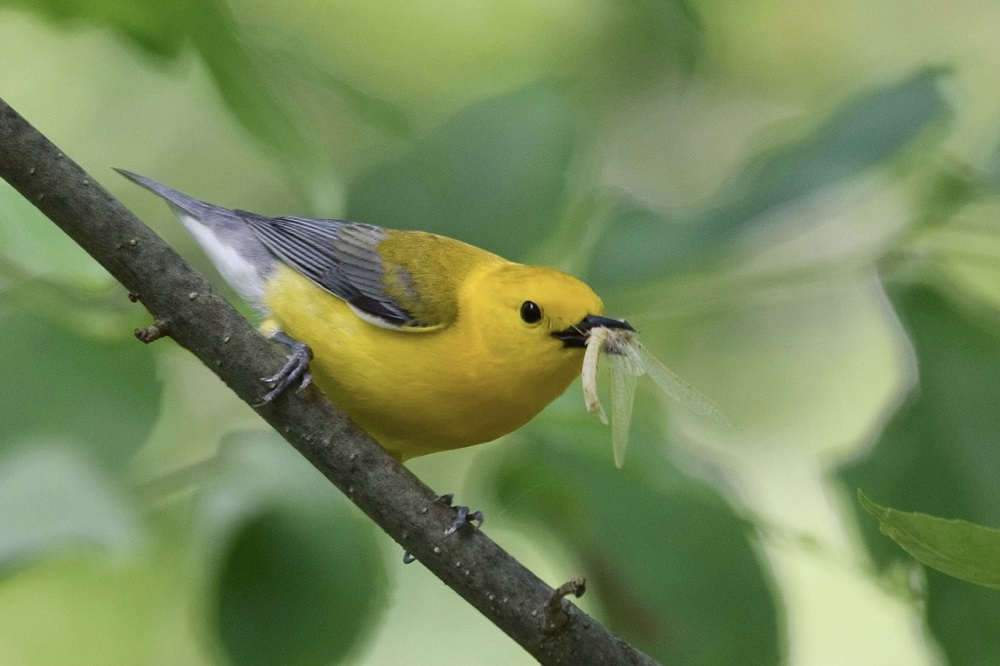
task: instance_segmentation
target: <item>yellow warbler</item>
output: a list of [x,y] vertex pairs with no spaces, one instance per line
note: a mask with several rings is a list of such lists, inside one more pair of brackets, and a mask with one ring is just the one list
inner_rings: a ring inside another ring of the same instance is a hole
[[581,371],[588,336],[594,328],[634,330],[627,322],[603,317],[603,302],[584,282],[557,270],[518,264],[459,241],[425,232],[388,230],[369,224],[297,217],[267,217],[205,203],[141,176],[120,170],[122,174],[164,198],[234,289],[266,317],[262,330],[294,351],[288,365],[272,379],[276,387],[264,400],[271,400],[290,384],[311,378],[352,420],[400,460],[491,441],[520,427],[561,394]]

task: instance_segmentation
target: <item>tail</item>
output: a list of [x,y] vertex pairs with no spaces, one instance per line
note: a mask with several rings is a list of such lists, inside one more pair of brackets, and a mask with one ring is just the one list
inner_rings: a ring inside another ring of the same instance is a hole
[[266,281],[275,268],[276,258],[261,242],[243,218],[244,213],[218,206],[196,199],[150,179],[116,167],[117,172],[163,198],[211,260],[224,279],[247,301],[262,311],[262,299]]
[[114,168],[118,173],[158,195],[168,202],[178,215],[185,213],[199,219],[203,224],[207,222],[202,219],[208,211],[217,207],[184,194],[178,191],[143,176],[118,168]]

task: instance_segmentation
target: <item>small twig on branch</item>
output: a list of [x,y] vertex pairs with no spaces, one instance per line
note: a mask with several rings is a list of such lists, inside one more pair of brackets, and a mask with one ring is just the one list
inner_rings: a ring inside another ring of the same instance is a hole
[[577,598],[582,597],[586,590],[586,582],[583,576],[574,576],[568,581],[554,590],[545,607],[545,625],[542,629],[547,633],[554,633],[562,630],[569,621],[570,617],[567,611],[569,604],[564,602],[565,597],[571,594]]
[[[538,624],[537,615],[544,612],[554,591],[478,530],[445,539],[443,530],[454,521],[454,509],[434,503],[435,494],[352,423],[318,391],[311,389],[297,395],[290,391],[273,404],[254,408],[273,427],[397,542],[543,664],[656,664],[650,658],[618,638],[573,605],[559,602],[566,619],[560,632],[548,633]],[[270,375],[283,366],[285,358],[197,273],[95,181],[0,98],[0,175],[87,251],[160,321],[169,321],[169,336],[196,356],[248,404],[257,404],[263,391],[258,377]]]
[[158,319],[152,324],[142,328],[138,328],[134,330],[135,337],[142,342],[148,344],[170,334],[168,321]]

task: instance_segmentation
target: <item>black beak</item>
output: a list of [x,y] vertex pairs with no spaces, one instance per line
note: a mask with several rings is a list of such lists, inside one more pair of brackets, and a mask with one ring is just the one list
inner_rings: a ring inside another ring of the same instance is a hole
[[632,331],[636,330],[627,321],[614,319],[595,315],[588,315],[579,323],[565,330],[552,333],[553,336],[563,341],[565,347],[585,347],[592,328],[602,327]]

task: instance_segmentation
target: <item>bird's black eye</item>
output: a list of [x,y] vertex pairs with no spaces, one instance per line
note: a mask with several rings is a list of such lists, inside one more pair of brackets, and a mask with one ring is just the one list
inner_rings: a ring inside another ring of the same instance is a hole
[[542,316],[541,308],[535,303],[531,301],[526,301],[521,305],[520,312],[521,319],[528,324],[534,324],[541,320]]

